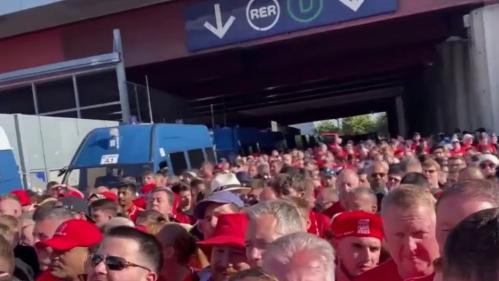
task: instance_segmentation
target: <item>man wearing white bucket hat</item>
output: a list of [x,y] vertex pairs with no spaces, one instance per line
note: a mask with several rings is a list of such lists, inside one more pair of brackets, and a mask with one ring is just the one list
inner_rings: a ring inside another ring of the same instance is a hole
[[211,193],[222,191],[227,191],[236,192],[247,191],[251,189],[247,187],[243,187],[237,178],[235,174],[231,173],[218,173],[214,178],[211,183],[211,187],[210,192]]
[[496,175],[497,166],[499,165],[499,161],[497,157],[495,155],[491,154],[484,154],[479,157],[479,165],[480,169],[485,177],[485,178],[490,179],[495,177]]

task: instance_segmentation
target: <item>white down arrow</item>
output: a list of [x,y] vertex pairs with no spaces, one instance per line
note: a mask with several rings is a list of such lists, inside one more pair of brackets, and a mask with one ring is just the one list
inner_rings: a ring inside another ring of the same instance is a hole
[[355,12],[357,12],[363,4],[364,4],[365,0],[338,0],[342,3],[349,8]]
[[223,24],[222,14],[221,11],[220,4],[216,3],[214,6],[216,23],[216,27],[207,21],[204,23],[204,27],[206,28],[218,37],[218,38],[223,39],[223,38],[234,22],[236,18],[235,17],[231,15],[225,24]]

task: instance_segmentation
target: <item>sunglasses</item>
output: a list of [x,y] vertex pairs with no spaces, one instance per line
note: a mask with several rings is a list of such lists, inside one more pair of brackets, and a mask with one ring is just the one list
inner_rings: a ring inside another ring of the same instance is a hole
[[379,178],[384,178],[386,175],[386,173],[373,173],[370,175],[374,178],[381,177]]
[[137,267],[149,271],[147,272],[152,272],[149,268],[130,262],[125,259],[121,257],[113,256],[106,256],[98,254],[93,254],[90,259],[90,264],[91,262],[92,267],[95,267],[102,262],[104,262],[106,266],[109,270],[118,271],[124,270],[125,268],[130,267]]
[[436,170],[424,170],[424,173],[427,173],[432,174],[436,172]]
[[489,168],[493,169],[496,168],[496,165],[492,163],[486,164],[487,163],[482,163],[481,165],[480,163],[480,168],[485,169],[485,168]]

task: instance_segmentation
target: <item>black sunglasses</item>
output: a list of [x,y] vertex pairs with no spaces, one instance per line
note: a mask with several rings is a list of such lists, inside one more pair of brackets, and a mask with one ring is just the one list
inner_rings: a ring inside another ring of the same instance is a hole
[[479,165],[480,167],[480,168],[484,169],[489,168],[493,169],[496,168],[496,165],[492,163],[483,163]]
[[118,271],[124,270],[125,268],[130,267],[136,267],[141,268],[148,271],[148,272],[152,272],[149,268],[130,262],[125,259],[121,257],[113,256],[105,256],[98,254],[93,254],[90,259],[90,262],[93,267],[95,267],[102,262],[104,262],[106,266],[109,270]]

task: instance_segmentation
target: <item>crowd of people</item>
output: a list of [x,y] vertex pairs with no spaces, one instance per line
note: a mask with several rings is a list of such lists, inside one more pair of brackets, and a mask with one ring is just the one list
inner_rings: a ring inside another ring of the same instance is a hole
[[499,201],[497,137],[480,131],[473,134],[459,134],[446,138],[422,138],[417,132],[410,141],[402,138],[344,143],[338,135],[333,142],[308,149],[240,156],[217,163],[205,163],[197,170],[190,170],[174,177],[165,170],[144,172],[139,182],[134,177],[121,179],[119,186],[72,187],[54,182],[48,184],[45,194],[37,194],[28,190],[16,190],[0,198],[0,280],[43,281],[54,280],[77,281],[259,281],[334,281],[490,281],[499,280]]

